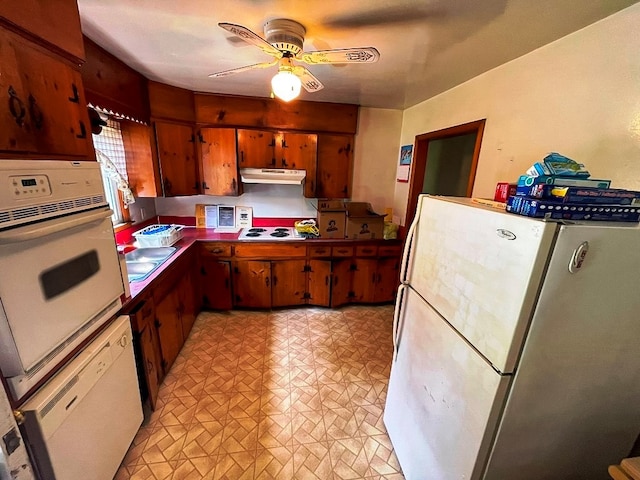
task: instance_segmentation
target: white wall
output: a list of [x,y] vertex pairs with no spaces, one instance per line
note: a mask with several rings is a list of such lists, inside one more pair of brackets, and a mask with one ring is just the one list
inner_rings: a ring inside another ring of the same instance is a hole
[[396,169],[399,161],[400,137],[402,122],[402,110],[396,110],[360,107],[359,111],[358,126],[358,132],[355,138],[354,153],[354,164],[352,194],[352,200],[369,202],[377,213],[384,213],[386,208],[393,208]]
[[[484,118],[486,122],[473,196],[492,198],[496,182],[513,181],[533,163],[542,159],[548,152],[556,151],[586,165],[594,178],[611,178],[613,187],[640,190],[640,3],[471,80],[459,86],[404,111],[401,134],[401,144],[413,144],[416,135]],[[408,184],[395,183],[394,210],[404,218],[408,194]]]
[[180,216],[195,216],[195,204],[211,204],[232,205],[253,207],[253,217],[271,217],[304,219],[316,217],[316,200],[303,197],[303,187],[299,185],[284,185],[244,184],[244,195],[236,197],[228,196],[212,196],[202,195],[179,197],[170,197],[166,198],[160,197],[155,199],[155,208],[157,215]]

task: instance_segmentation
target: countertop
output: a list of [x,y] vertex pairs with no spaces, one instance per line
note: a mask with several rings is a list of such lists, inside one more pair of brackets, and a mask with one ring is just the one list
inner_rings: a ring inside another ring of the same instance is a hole
[[[142,281],[129,283],[131,295],[123,299],[123,310],[132,307],[136,299],[149,289],[156,279],[182,256],[186,253],[193,244],[197,242],[208,241],[238,241],[239,233],[216,233],[213,229],[189,227],[183,228],[183,237],[174,246],[178,248],[176,252],[170,257],[148,277]],[[335,242],[354,243],[378,242],[381,240],[323,239],[284,240],[268,240],[260,241],[250,240],[250,244],[267,243],[306,244],[320,244],[328,242],[337,243]],[[398,244],[402,241],[397,240],[388,240],[389,244]]]

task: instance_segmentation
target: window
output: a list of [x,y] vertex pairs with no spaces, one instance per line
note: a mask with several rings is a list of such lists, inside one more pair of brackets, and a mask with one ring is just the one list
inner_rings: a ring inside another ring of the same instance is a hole
[[[119,122],[111,118],[108,118],[107,125],[102,127],[102,132],[98,135],[92,135],[94,147],[99,150],[108,157],[115,166],[119,173],[127,180],[127,174],[125,153],[120,126]],[[112,219],[114,225],[123,223],[129,220],[129,215],[127,210],[125,210],[121,192],[118,190],[116,181],[107,175],[105,175],[103,169],[103,181],[107,200],[114,213]]]

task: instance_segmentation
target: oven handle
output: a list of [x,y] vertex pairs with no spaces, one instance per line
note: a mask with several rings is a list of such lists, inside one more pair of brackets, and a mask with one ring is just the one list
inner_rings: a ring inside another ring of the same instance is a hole
[[61,231],[76,227],[100,222],[109,217],[113,214],[112,210],[108,209],[81,215],[77,214],[65,219],[58,219],[44,223],[22,228],[18,231],[14,230],[0,233],[0,245],[6,244],[10,244],[38,239]]

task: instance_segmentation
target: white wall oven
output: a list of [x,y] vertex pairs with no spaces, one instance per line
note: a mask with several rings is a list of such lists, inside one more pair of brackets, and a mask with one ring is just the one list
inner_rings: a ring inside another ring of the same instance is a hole
[[120,309],[123,288],[111,219],[111,211],[105,199],[98,162],[3,160],[0,166],[0,367],[16,403],[24,398],[71,353]]

